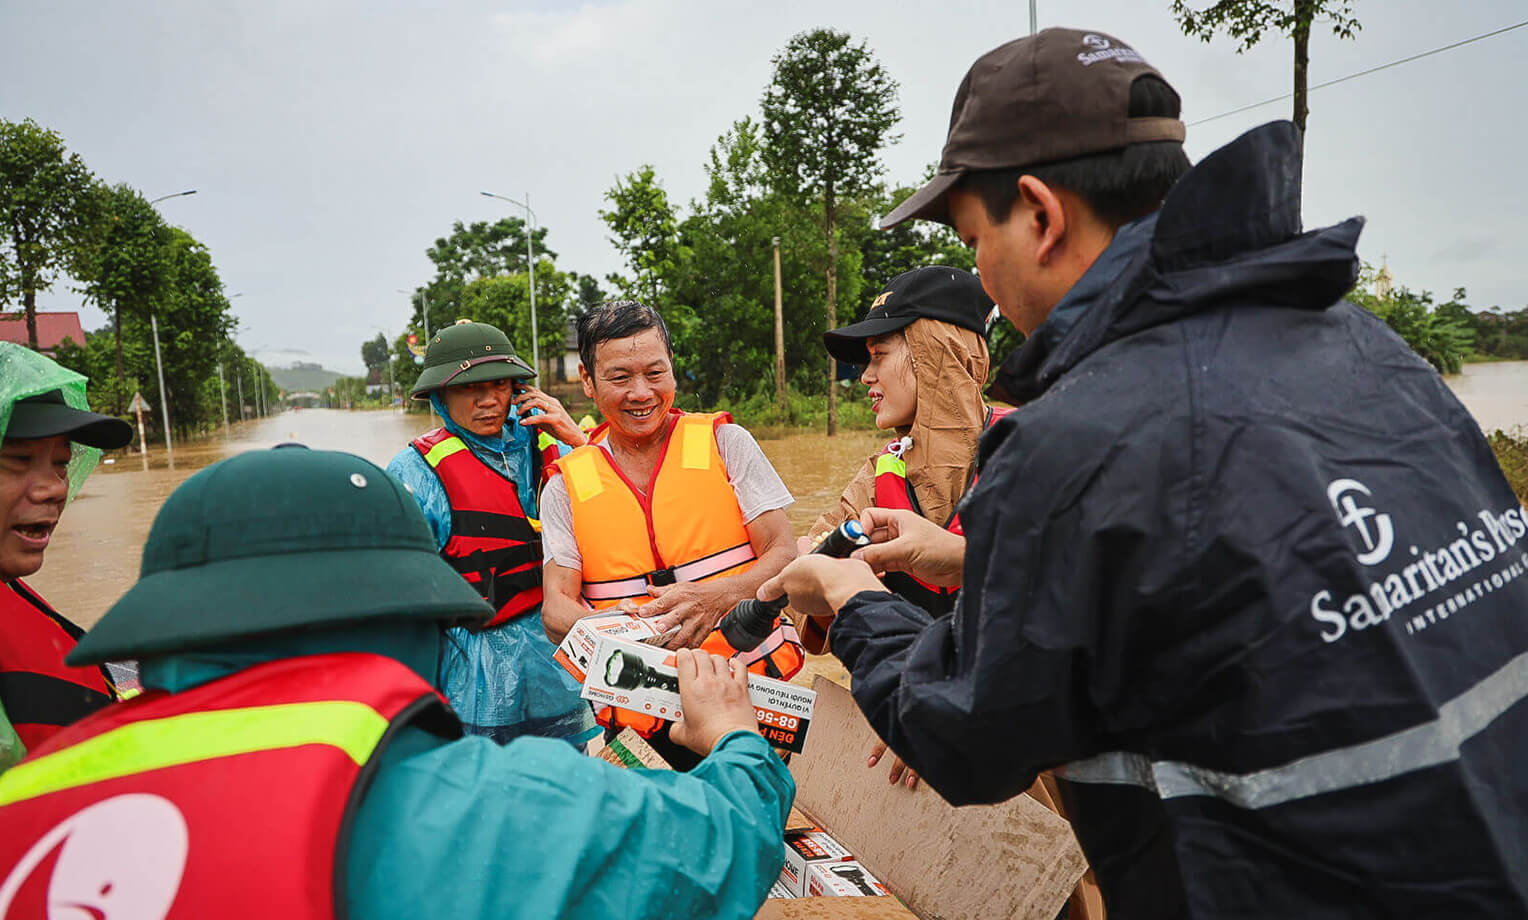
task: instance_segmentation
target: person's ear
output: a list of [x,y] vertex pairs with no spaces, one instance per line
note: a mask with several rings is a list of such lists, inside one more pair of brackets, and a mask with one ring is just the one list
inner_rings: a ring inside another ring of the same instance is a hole
[[1046,265],[1056,253],[1065,238],[1068,227],[1067,215],[1061,199],[1049,186],[1033,176],[1025,175],[1018,180],[1019,197],[1014,206],[1023,211],[1022,217],[1032,223],[1031,235],[1035,242],[1034,259],[1039,265]]
[[581,361],[578,369],[583,393],[585,397],[592,400],[594,397],[594,383],[591,375]]

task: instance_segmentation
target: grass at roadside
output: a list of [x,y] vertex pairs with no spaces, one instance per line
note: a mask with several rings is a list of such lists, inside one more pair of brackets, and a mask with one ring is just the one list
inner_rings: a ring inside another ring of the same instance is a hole
[[1528,428],[1519,425],[1510,431],[1492,431],[1487,438],[1508,481],[1520,502],[1528,506]]

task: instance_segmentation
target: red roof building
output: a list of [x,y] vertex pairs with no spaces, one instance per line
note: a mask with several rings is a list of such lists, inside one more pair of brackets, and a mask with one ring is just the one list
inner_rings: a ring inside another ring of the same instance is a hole
[[[85,338],[78,312],[47,312],[39,311],[35,314],[38,340],[38,351],[56,357],[56,349],[65,339],[69,339],[79,346],[85,345]],[[0,313],[0,340],[25,345],[29,345],[25,313],[15,312],[11,313]]]

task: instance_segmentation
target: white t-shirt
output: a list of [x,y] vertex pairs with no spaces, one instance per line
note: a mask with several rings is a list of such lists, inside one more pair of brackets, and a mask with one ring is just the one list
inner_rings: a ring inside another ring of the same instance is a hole
[[[770,462],[749,432],[737,424],[723,424],[716,429],[718,448],[745,523],[750,522],[765,512],[788,507],[794,500]],[[582,559],[574,536],[571,507],[563,476],[554,475],[539,495],[544,559],[574,570],[582,570]],[[609,452],[608,446],[601,442],[601,447]]]

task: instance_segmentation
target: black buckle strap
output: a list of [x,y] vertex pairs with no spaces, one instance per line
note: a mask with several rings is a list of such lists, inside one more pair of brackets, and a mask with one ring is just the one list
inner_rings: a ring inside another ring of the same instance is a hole
[[675,573],[674,567],[661,568],[645,574],[644,578],[650,586],[666,586],[675,584],[677,580]]

